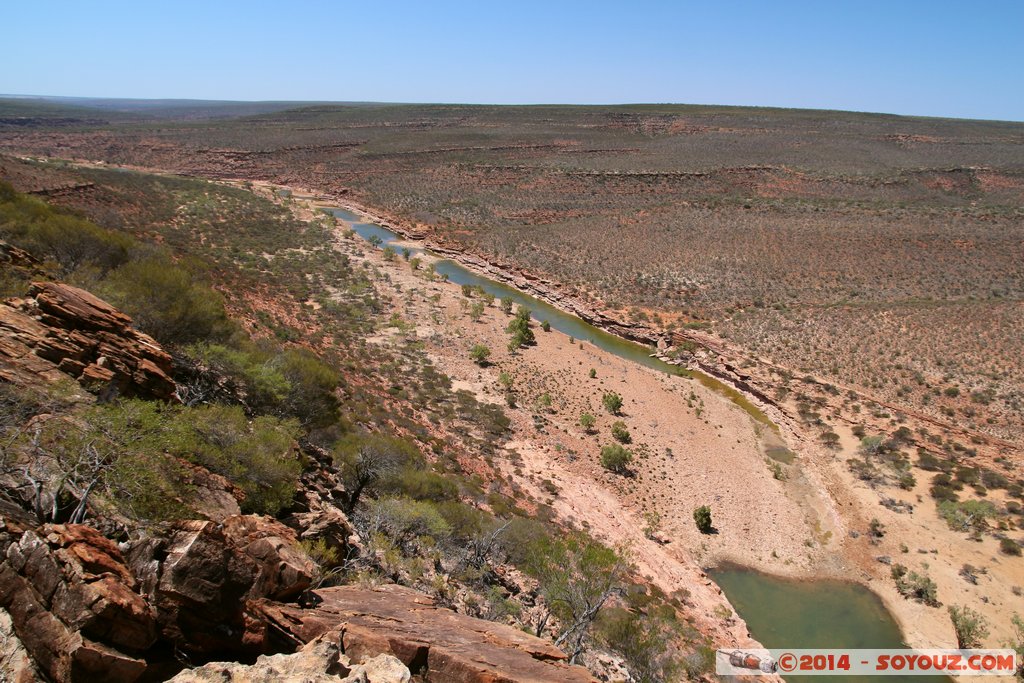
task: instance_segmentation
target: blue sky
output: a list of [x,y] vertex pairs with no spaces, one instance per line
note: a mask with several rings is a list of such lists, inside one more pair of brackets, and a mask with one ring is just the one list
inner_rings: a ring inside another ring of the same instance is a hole
[[506,103],[594,103],[669,102],[822,108],[1024,121],[1024,0],[770,1],[622,1],[420,2],[296,0],[285,2],[215,0],[135,1],[32,0],[7,3],[1,51],[0,93],[159,98]]

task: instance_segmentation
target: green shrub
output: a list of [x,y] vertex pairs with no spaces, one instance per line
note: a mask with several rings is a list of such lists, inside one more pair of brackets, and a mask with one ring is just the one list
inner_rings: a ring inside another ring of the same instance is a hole
[[939,501],[955,501],[959,500],[959,496],[956,492],[958,488],[962,488],[962,484],[953,481],[951,477],[945,473],[940,473],[933,478],[930,488],[930,493],[932,497]]
[[929,452],[919,448],[918,455],[918,466],[927,471],[946,472],[950,472],[954,466],[949,460],[941,460]]
[[713,527],[711,510],[709,506],[705,505],[697,507],[693,512],[695,523],[699,531],[703,534],[707,534],[713,532]]
[[592,414],[585,412],[579,417],[579,424],[584,430],[588,434],[593,432],[593,429],[596,424],[596,418]]
[[403,439],[377,434],[351,434],[339,440],[333,447],[333,459],[339,470],[349,498],[346,511],[352,513],[364,494],[374,495],[386,491],[401,491],[402,475],[425,466],[424,458],[414,444]]
[[369,533],[381,533],[400,546],[407,546],[415,542],[430,544],[446,540],[451,533],[452,527],[433,503],[398,497],[389,497],[371,501],[368,505],[366,516]]
[[299,433],[297,424],[270,416],[260,416],[250,422],[240,406],[209,405],[179,412],[176,422],[168,431],[168,448],[171,453],[194,461],[230,480],[246,494],[242,504],[243,511],[273,515],[292,501],[302,467],[295,448]]
[[235,329],[228,319],[221,296],[209,287],[195,280],[191,274],[162,256],[151,256],[124,264],[110,273],[99,289],[100,293],[113,304],[130,315],[137,327],[167,345],[180,345],[201,341],[224,341]]
[[189,499],[191,492],[183,482],[184,474],[181,465],[164,455],[165,432],[173,431],[179,410],[156,403],[132,400],[93,406],[67,419],[52,418],[44,422],[37,441],[40,450],[31,452],[34,460],[42,453],[50,464],[42,478],[44,487],[57,500],[63,499],[69,490],[78,498],[88,489],[91,493],[87,502],[102,514],[111,507],[121,514],[140,520],[161,521],[187,516],[188,512],[180,501]]
[[987,525],[986,519],[997,514],[995,506],[991,501],[983,501],[971,500],[961,501],[943,500],[938,505],[938,513],[946,522],[950,529],[957,531],[967,531],[984,529]]
[[445,500],[435,504],[435,507],[448,524],[450,528],[450,535],[452,539],[464,541],[472,539],[481,533],[487,524],[493,524],[493,518],[474,507],[455,500]]
[[620,421],[613,422],[611,429],[611,433],[614,439],[620,443],[627,444],[631,442],[631,436],[624,422]]
[[491,354],[491,350],[486,345],[480,344],[475,344],[470,351],[470,357],[477,365],[484,366],[488,365],[488,360]]
[[279,371],[287,381],[289,388],[282,402],[283,414],[289,417],[296,417],[306,428],[319,427],[335,423],[339,414],[339,402],[335,393],[340,381],[340,375],[336,370],[322,361],[313,353],[305,349],[287,349],[273,361]]
[[1015,541],[1007,537],[1001,538],[999,543],[1000,551],[1007,555],[1014,556],[1022,556],[1022,551],[1021,546]]
[[417,500],[428,500],[438,502],[448,500],[454,500],[458,498],[458,486],[451,480],[444,476],[417,464],[406,466],[385,479],[381,486],[382,490],[392,494],[401,495]]
[[939,605],[937,598],[937,586],[933,580],[925,574],[919,574],[913,571],[908,572],[907,567],[899,563],[892,565],[890,572],[896,584],[898,592],[906,598],[915,600],[934,607]]
[[621,581],[627,566],[625,561],[613,550],[581,532],[572,532],[557,538],[544,533],[529,540],[527,553],[520,568],[538,580],[538,589],[548,610],[558,618],[561,629],[555,640],[566,652],[573,662],[583,650],[589,628],[600,612],[606,601],[621,590]]
[[957,636],[958,647],[962,649],[969,648],[976,648],[981,647],[983,639],[989,635],[987,622],[982,615],[968,607],[951,605],[947,608]]
[[604,611],[597,625],[597,629],[600,639],[607,647],[621,656],[626,660],[633,679],[640,683],[655,683],[668,680],[675,680],[674,674],[679,666],[675,660],[667,655],[671,633],[658,619],[649,614],[614,607]]
[[602,403],[606,410],[613,415],[619,415],[623,404],[623,399],[617,392],[606,392],[602,397]]
[[507,331],[512,337],[509,344],[510,349],[531,345],[535,343],[535,337],[532,329],[530,325],[530,310],[524,307],[520,307],[514,317],[508,324]]
[[59,212],[38,199],[18,194],[5,184],[6,189],[0,197],[0,238],[27,251],[40,260],[54,262],[58,267],[58,275],[66,276],[77,270],[88,268],[97,270],[101,275],[128,261],[130,252],[136,243],[130,236],[102,228],[87,220]]
[[621,445],[617,443],[606,446],[601,449],[600,458],[601,463],[604,468],[612,472],[619,474],[624,474],[628,472],[628,466],[633,458],[632,453]]

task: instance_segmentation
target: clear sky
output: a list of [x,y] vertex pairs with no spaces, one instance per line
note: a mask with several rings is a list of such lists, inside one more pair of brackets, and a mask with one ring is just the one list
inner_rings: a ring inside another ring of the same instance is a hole
[[748,1],[566,0],[494,2],[293,0],[289,2],[214,0],[66,0],[15,0],[4,3],[0,92],[12,94],[163,98],[500,103],[604,103],[667,102],[822,108],[1024,121],[1024,0],[774,0]]

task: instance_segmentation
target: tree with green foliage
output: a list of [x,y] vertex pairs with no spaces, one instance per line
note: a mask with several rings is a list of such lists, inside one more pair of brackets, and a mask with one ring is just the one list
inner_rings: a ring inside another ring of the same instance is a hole
[[155,402],[124,401],[119,403],[94,405],[74,417],[48,419],[36,425],[31,434],[22,432],[9,446],[21,452],[22,474],[30,490],[33,510],[39,523],[55,522],[83,523],[91,512],[101,517],[110,510],[138,520],[166,520],[186,514],[184,506],[177,501],[187,493],[177,483],[183,476],[182,467],[164,455],[161,441],[167,426],[165,415],[174,413],[173,407],[165,414]]
[[579,419],[579,424],[587,434],[593,433],[596,422],[596,418],[588,412],[584,412]]
[[509,349],[517,349],[535,343],[535,337],[532,329],[530,325],[530,310],[524,307],[520,307],[515,315],[506,328],[508,333],[512,335],[509,345]]
[[954,627],[959,649],[976,648],[981,647],[983,639],[989,635],[988,623],[983,616],[971,608],[964,606],[950,605],[947,609]]
[[702,505],[693,510],[693,516],[698,530],[703,534],[710,534],[713,530],[712,516],[710,507],[706,505]]
[[608,412],[614,415],[619,415],[623,405],[623,399],[617,392],[606,392],[602,398],[602,403]]
[[333,448],[334,460],[340,471],[348,498],[344,509],[347,514],[353,513],[365,493],[377,491],[400,474],[404,470],[417,467],[422,461],[422,456],[414,445],[402,439],[375,434],[352,434],[338,441]]
[[[296,447],[300,431],[294,420],[284,420],[271,416],[259,416],[250,420],[240,406],[209,405],[177,413],[176,441],[167,445],[168,452],[199,463],[214,473],[222,475],[243,490],[245,497],[241,504],[243,511],[273,515],[292,502],[302,467]],[[168,434],[174,434],[175,430],[167,426]]]
[[545,332],[550,332],[551,326],[549,321],[548,320],[544,320],[541,324],[541,329]]
[[178,266],[165,257],[156,255],[129,262],[112,271],[99,286],[99,293],[110,302],[131,316],[135,325],[164,344],[179,345],[202,341],[221,341],[227,339],[236,328],[228,319],[221,296],[207,285],[198,281],[193,274]]
[[678,680],[682,665],[673,655],[672,636],[678,635],[674,613],[668,608],[669,614],[665,615],[663,611],[610,607],[605,610],[597,625],[597,630],[604,645],[625,659],[629,669],[630,679],[639,683],[660,683]]
[[80,217],[64,213],[50,206],[40,199],[18,193],[7,183],[0,181],[0,238],[31,253],[38,260],[56,264],[58,276],[65,277],[91,270],[101,277],[111,270],[129,261],[133,250],[140,246],[129,236],[113,230],[108,230]]
[[633,459],[632,453],[619,444],[615,443],[601,448],[600,460],[603,467],[611,472],[619,474],[624,474],[628,473],[628,465]]
[[474,301],[470,307],[470,318],[475,322],[479,322],[481,319],[485,310],[485,303],[482,301]]
[[627,444],[631,442],[631,436],[629,431],[624,422],[620,421],[613,422],[611,429],[611,433],[614,439],[620,443]]
[[529,553],[523,563],[525,571],[539,581],[538,589],[544,600],[545,611],[534,627],[535,635],[543,635],[551,616],[558,620],[558,631],[553,643],[568,653],[570,663],[575,663],[585,650],[590,628],[609,599],[621,591],[621,582],[628,567],[627,561],[621,554],[578,532],[574,532],[561,539],[545,534],[529,543]]
[[944,500],[938,503],[938,513],[946,522],[950,529],[957,531],[983,531],[987,526],[987,519],[997,515],[996,507],[991,501],[973,500],[958,501]]
[[470,357],[479,366],[484,367],[488,364],[488,360],[491,355],[491,351],[485,344],[475,344],[470,351]]
[[507,315],[511,315],[513,310],[513,303],[512,299],[508,298],[503,298],[501,301],[500,307],[503,313]]
[[937,584],[925,573],[919,573],[915,571],[908,571],[907,567],[898,563],[891,565],[890,573],[900,594],[907,599],[912,599],[927,605],[936,607],[940,604],[937,598]]

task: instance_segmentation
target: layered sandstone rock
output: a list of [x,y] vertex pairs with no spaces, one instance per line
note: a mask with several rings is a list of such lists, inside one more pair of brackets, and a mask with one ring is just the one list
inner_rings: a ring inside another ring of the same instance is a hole
[[135,583],[117,546],[90,527],[78,525],[46,525],[35,531],[25,531],[16,541],[10,539],[0,566],[0,606],[9,613],[13,629],[25,649],[46,676],[56,681],[89,680],[133,681],[142,673],[147,665],[137,655],[150,647],[157,638],[156,623],[152,609],[135,590]]
[[119,395],[175,401],[175,382],[171,379],[172,359],[152,338],[132,328],[130,318],[102,300],[83,290],[61,283],[41,282],[32,284],[29,298],[9,300],[0,305],[0,381],[21,382],[32,379],[52,381],[69,374],[88,389],[108,398]]
[[129,552],[130,565],[142,585],[142,591],[155,607],[162,636],[182,648],[194,652],[263,652],[265,648],[265,631],[262,618],[252,610],[253,601],[262,598],[288,600],[308,588],[316,571],[314,563],[298,549],[294,531],[271,518],[251,515],[227,517],[221,525],[211,521],[190,521],[178,523],[165,535],[135,543]]
[[436,606],[429,596],[404,587],[390,585],[379,587],[345,586],[320,589],[313,594],[315,606],[308,608],[264,602],[261,609],[277,637],[299,643],[309,643],[329,632],[339,629],[342,648],[346,655],[357,660],[383,653],[393,654],[414,673],[426,671],[430,680],[475,683],[506,683],[552,681],[569,683],[595,680],[585,669],[567,664],[567,656],[547,641],[529,635],[509,626],[477,619]]
[[270,656],[261,656],[251,665],[229,662],[217,662],[180,673],[170,680],[174,683],[277,683],[292,681],[306,683],[408,683],[411,678],[410,670],[393,656],[386,654],[378,655],[359,664],[353,663],[341,650],[340,633],[334,632],[325,635],[310,643],[294,654],[282,654]]

